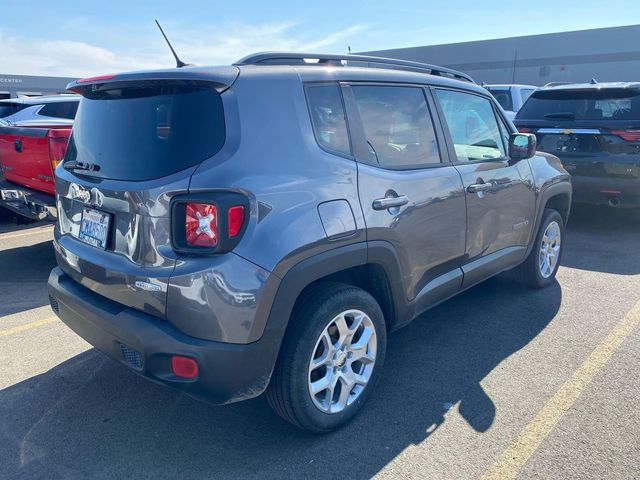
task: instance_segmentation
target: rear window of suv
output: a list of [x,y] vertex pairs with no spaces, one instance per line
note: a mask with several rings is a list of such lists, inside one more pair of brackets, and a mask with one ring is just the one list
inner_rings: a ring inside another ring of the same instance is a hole
[[517,119],[572,120],[640,120],[640,91],[628,89],[604,89],[564,90],[541,90],[533,93],[517,115]]
[[38,115],[51,117],[68,119],[73,120],[75,117],[78,107],[79,101],[73,101],[71,102],[54,102],[46,104],[38,111]]
[[217,91],[207,86],[163,84],[156,86],[105,89],[93,92],[86,89],[78,110],[65,161],[74,161],[91,163],[100,166],[99,170],[90,172],[77,170],[77,174],[120,180],[140,181],[163,177],[195,165],[214,155],[222,148],[225,140],[225,127],[222,101]]

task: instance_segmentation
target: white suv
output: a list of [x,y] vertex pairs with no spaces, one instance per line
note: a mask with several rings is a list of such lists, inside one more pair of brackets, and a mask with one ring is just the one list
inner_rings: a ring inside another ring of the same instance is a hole
[[485,85],[481,85],[489,91],[502,107],[509,119],[513,121],[517,113],[527,99],[538,87],[530,85],[507,84]]

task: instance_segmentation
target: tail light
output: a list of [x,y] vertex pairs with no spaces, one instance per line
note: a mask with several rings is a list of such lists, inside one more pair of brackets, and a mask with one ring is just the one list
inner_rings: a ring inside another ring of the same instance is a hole
[[531,133],[532,131],[532,129],[527,127],[517,127],[517,130],[521,133]]
[[613,135],[616,135],[622,138],[626,141],[633,142],[640,142],[640,130],[611,130],[609,133]]
[[48,134],[48,140],[50,164],[53,170],[63,161],[71,131],[70,129],[51,129]]
[[175,250],[181,253],[194,254],[215,254],[229,252],[238,244],[246,228],[249,203],[247,197],[235,192],[213,192],[184,195],[172,199],[172,245]]
[[211,204],[197,203],[186,203],[186,208],[185,231],[187,244],[192,246],[211,247],[216,247],[218,240],[218,216],[216,206]]

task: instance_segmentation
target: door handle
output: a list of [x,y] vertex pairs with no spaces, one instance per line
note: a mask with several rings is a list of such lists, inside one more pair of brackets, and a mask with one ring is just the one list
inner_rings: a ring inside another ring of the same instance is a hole
[[408,197],[404,195],[401,195],[396,197],[387,197],[379,199],[375,199],[372,205],[374,210],[384,210],[395,207],[399,207],[407,204],[409,201]]
[[483,192],[492,189],[493,186],[492,183],[480,183],[476,184],[472,184],[467,187],[467,191],[470,193],[474,193]]
[[18,139],[14,141],[14,148],[16,152],[22,152],[23,148],[23,144],[21,140]]

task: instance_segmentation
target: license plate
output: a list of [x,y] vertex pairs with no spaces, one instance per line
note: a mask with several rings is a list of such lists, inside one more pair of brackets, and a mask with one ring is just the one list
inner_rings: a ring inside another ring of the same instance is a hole
[[110,220],[109,214],[90,208],[83,208],[83,209],[78,239],[88,244],[102,249],[106,248],[108,239]]

